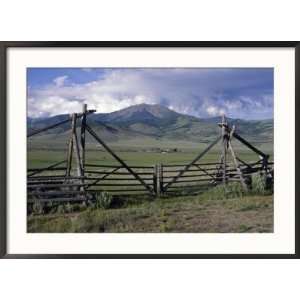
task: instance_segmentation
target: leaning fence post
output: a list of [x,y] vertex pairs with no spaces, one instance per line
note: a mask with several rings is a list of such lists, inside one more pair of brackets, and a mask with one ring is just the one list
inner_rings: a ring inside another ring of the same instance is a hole
[[155,196],[157,196],[157,165],[154,165],[153,168],[153,188]]
[[67,160],[67,164],[66,177],[70,177],[72,165],[73,147],[73,135],[74,129],[76,125],[75,122],[76,122],[76,118],[75,114],[72,114],[71,119],[72,119],[71,128],[71,134],[68,146]]
[[[87,108],[87,104],[83,104],[82,111],[81,123],[80,136],[80,150],[81,156],[80,154],[81,163],[80,161],[81,167],[81,173],[82,179],[81,183],[84,184],[85,182],[85,138],[86,120]],[[85,186],[84,187],[83,185],[82,190],[85,190]]]
[[87,104],[83,104],[81,121],[81,125],[80,140],[81,160],[82,176],[85,176],[85,136],[86,118],[87,108]]
[[228,143],[229,139],[227,129],[227,123],[225,117],[225,115],[222,115],[222,137],[223,141],[222,146],[223,165],[223,171],[222,178],[223,184],[226,184],[227,182],[227,176],[226,172],[227,162],[227,153]]

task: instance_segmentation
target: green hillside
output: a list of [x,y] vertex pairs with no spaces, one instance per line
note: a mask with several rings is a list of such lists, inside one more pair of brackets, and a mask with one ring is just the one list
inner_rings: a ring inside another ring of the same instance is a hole
[[[203,119],[178,113],[160,105],[152,105],[142,104],[140,105],[132,106],[122,110],[105,114],[95,114],[88,116],[88,124],[100,135],[103,140],[114,144],[147,147],[151,146],[156,147],[162,144],[174,145],[181,144],[194,145],[200,143],[208,143],[214,140],[220,133],[220,129],[217,124],[221,121],[220,117]],[[236,131],[245,138],[256,145],[266,144],[273,145],[273,120],[257,120],[253,121],[228,118],[228,123],[236,126]],[[65,144],[70,132],[70,124],[66,124],[38,135],[34,138],[36,143],[43,143],[50,140],[55,144]],[[39,129],[68,118],[68,115],[61,115],[42,119],[28,119],[28,131]],[[93,143],[92,139],[88,136],[87,143]]]

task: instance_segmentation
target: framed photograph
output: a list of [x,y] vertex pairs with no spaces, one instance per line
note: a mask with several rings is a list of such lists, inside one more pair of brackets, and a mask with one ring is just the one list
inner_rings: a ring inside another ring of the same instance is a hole
[[0,249],[2,258],[299,258],[299,188],[297,184],[299,177],[299,88],[300,54],[299,42],[1,42],[0,47],[1,89],[1,206],[0,211],[1,239]]

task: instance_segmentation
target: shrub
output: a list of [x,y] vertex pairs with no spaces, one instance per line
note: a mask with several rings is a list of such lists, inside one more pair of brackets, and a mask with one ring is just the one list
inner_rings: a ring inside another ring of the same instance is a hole
[[35,214],[43,214],[44,210],[44,208],[41,202],[38,198],[35,198],[34,201],[32,208],[32,212]]
[[209,199],[212,200],[223,200],[231,198],[241,198],[245,193],[241,184],[237,182],[232,182],[234,183],[229,183],[225,185],[221,184],[211,189],[205,193],[204,192],[204,197]]
[[65,206],[65,211],[66,213],[70,213],[73,212],[73,208],[72,204],[68,202]]
[[64,214],[65,212],[65,208],[64,204],[61,204],[57,206],[57,211],[56,209],[57,214]]
[[74,212],[80,212],[81,210],[81,208],[80,204],[77,203],[73,205],[72,210]]
[[272,185],[268,189],[267,180],[267,175],[264,173],[256,173],[251,176],[251,188],[247,191],[244,190],[240,182],[230,182],[225,185],[221,184],[209,190],[205,193],[203,195],[205,199],[217,200],[218,199],[223,200],[231,198],[240,198],[247,195],[269,195],[273,193]]
[[258,174],[260,173],[252,175],[252,192],[253,194],[264,195],[266,192],[266,175],[264,174]]
[[98,209],[107,209],[111,207],[112,203],[112,197],[109,193],[105,192],[101,192],[96,195],[96,199],[95,208]]

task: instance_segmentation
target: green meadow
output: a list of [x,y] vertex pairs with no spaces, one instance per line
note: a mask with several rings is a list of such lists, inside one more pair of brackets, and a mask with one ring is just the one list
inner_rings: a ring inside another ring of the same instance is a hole
[[[187,141],[162,140],[152,139],[148,139],[132,139],[125,141],[106,143],[112,150],[129,165],[138,165],[151,166],[158,163],[167,164],[185,164],[191,161],[210,144],[206,143],[195,143]],[[37,168],[46,166],[62,160],[66,159],[67,155],[67,142],[53,140],[49,137],[48,139],[31,139],[28,143],[28,168]],[[86,163],[96,164],[118,164],[116,160],[107,152],[101,146],[88,141],[86,148]],[[233,141],[233,146],[238,157],[246,161],[255,161],[259,160],[259,156],[237,141]],[[217,143],[199,162],[219,162],[221,153],[221,143]],[[258,148],[271,156],[271,161],[273,158],[273,145],[269,143],[253,143]],[[171,149],[176,149],[176,152],[166,152]]]
[[[125,198],[114,196],[111,206],[104,208],[79,204],[67,204],[51,207],[45,212],[34,212],[29,215],[27,221],[27,232],[150,232],[250,232],[273,232],[273,195],[259,191],[248,194],[243,194],[239,187],[233,191],[208,191],[194,195],[185,194],[173,196],[165,196],[155,199],[151,197],[132,195]],[[144,139],[130,139],[123,141],[107,143],[112,150],[129,165],[146,166],[152,166],[158,163],[167,164],[186,164],[190,162],[210,144],[206,143],[196,143],[188,141],[180,141],[146,138]],[[66,159],[67,155],[67,142],[47,136],[40,138],[33,138],[28,141],[28,168],[41,168]],[[86,163],[109,165],[119,165],[117,161],[100,146],[88,139],[86,150]],[[233,141],[233,146],[238,157],[247,162],[260,160],[257,155],[238,142]],[[219,162],[221,153],[221,143],[213,147],[199,162]],[[255,145],[261,150],[270,155],[272,160],[273,146],[269,143],[256,143]],[[176,149],[176,152],[167,153],[171,149]],[[74,168],[77,162],[73,158]]]

